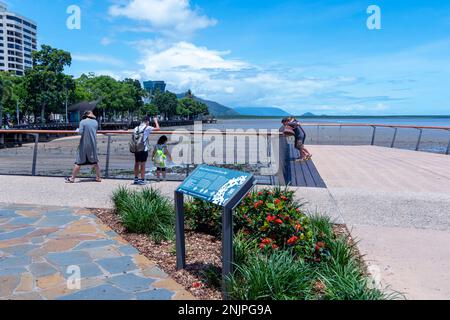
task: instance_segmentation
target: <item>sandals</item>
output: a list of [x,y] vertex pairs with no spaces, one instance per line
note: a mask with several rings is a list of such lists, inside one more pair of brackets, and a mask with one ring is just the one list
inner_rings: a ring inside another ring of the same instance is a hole
[[95,182],[100,183],[102,182],[102,179],[101,178],[97,178],[96,177]]

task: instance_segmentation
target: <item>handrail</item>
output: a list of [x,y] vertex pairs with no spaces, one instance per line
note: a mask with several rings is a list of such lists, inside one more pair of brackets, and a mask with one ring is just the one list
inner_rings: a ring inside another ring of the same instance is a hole
[[[319,126],[324,127],[370,127],[399,129],[438,130],[445,130],[450,131],[450,126],[413,126],[389,124],[351,124],[345,123],[341,124],[331,123],[302,123],[302,126],[307,127],[315,127]],[[10,129],[4,130],[0,130],[0,134],[60,134],[75,135],[78,133],[76,131],[66,130],[20,130]],[[114,131],[98,131],[99,134],[113,134],[122,135],[131,134],[133,130],[116,130]],[[174,131],[158,131],[159,134],[176,134],[180,132]],[[208,132],[199,132],[189,131],[188,134],[208,134]],[[252,133],[239,133],[237,132],[232,135],[252,135]],[[222,134],[227,134],[224,130]],[[257,133],[258,136],[262,133]],[[273,131],[271,134],[274,135]]]
[[[79,133],[75,131],[49,130],[13,130],[0,130],[0,134],[31,134],[29,135],[38,134],[48,134],[71,135],[78,135]],[[178,131],[154,131],[155,134],[163,135],[167,135],[185,133],[192,135],[198,134],[207,135],[214,135],[218,134],[205,131],[188,131],[184,132]],[[256,132],[258,133],[246,132],[229,132],[223,131],[219,134],[226,135],[243,135],[248,136],[271,135],[281,135],[281,133],[268,131],[266,133]],[[104,135],[129,135],[133,133],[133,130],[125,131],[101,131],[101,130],[96,133]]]
[[319,126],[330,127],[372,127],[389,128],[410,129],[427,129],[442,130],[446,130],[450,131],[450,126],[412,126],[400,125],[372,124],[345,124],[325,123],[302,123],[302,126],[310,126],[315,127]]

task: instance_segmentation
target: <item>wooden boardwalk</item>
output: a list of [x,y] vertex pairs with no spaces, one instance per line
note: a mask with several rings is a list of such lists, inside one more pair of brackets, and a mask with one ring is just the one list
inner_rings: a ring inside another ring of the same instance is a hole
[[285,162],[285,175],[286,183],[291,186],[296,187],[323,188],[327,188],[326,184],[320,175],[317,169],[312,160],[303,162],[297,161],[299,154],[292,144],[288,144],[286,152],[287,152],[286,159],[289,160]]

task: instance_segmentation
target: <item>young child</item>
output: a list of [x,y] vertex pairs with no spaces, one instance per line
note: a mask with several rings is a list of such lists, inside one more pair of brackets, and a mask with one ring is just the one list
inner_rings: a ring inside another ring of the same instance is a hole
[[305,148],[306,133],[302,127],[300,122],[296,119],[295,118],[292,118],[288,119],[289,124],[288,125],[292,127],[295,133],[296,142],[295,143],[295,147],[299,150],[300,154],[300,156],[299,160],[302,161],[308,161],[312,159],[312,155],[306,147]]
[[172,161],[172,157],[168,149],[167,144],[168,138],[165,136],[161,136],[158,141],[156,146],[154,148],[152,158],[154,163],[157,168],[156,173],[158,182],[162,181],[161,180],[161,175],[162,175],[164,182],[166,179],[166,169],[167,171],[166,165],[167,167],[166,161],[168,158],[171,162]]

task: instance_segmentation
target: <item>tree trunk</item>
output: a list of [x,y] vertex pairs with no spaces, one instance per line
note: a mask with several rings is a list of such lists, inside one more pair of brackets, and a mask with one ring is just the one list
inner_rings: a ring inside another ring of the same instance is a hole
[[45,124],[45,105],[42,105],[41,110],[41,124]]
[[2,128],[3,122],[3,106],[4,105],[0,104],[0,129]]

